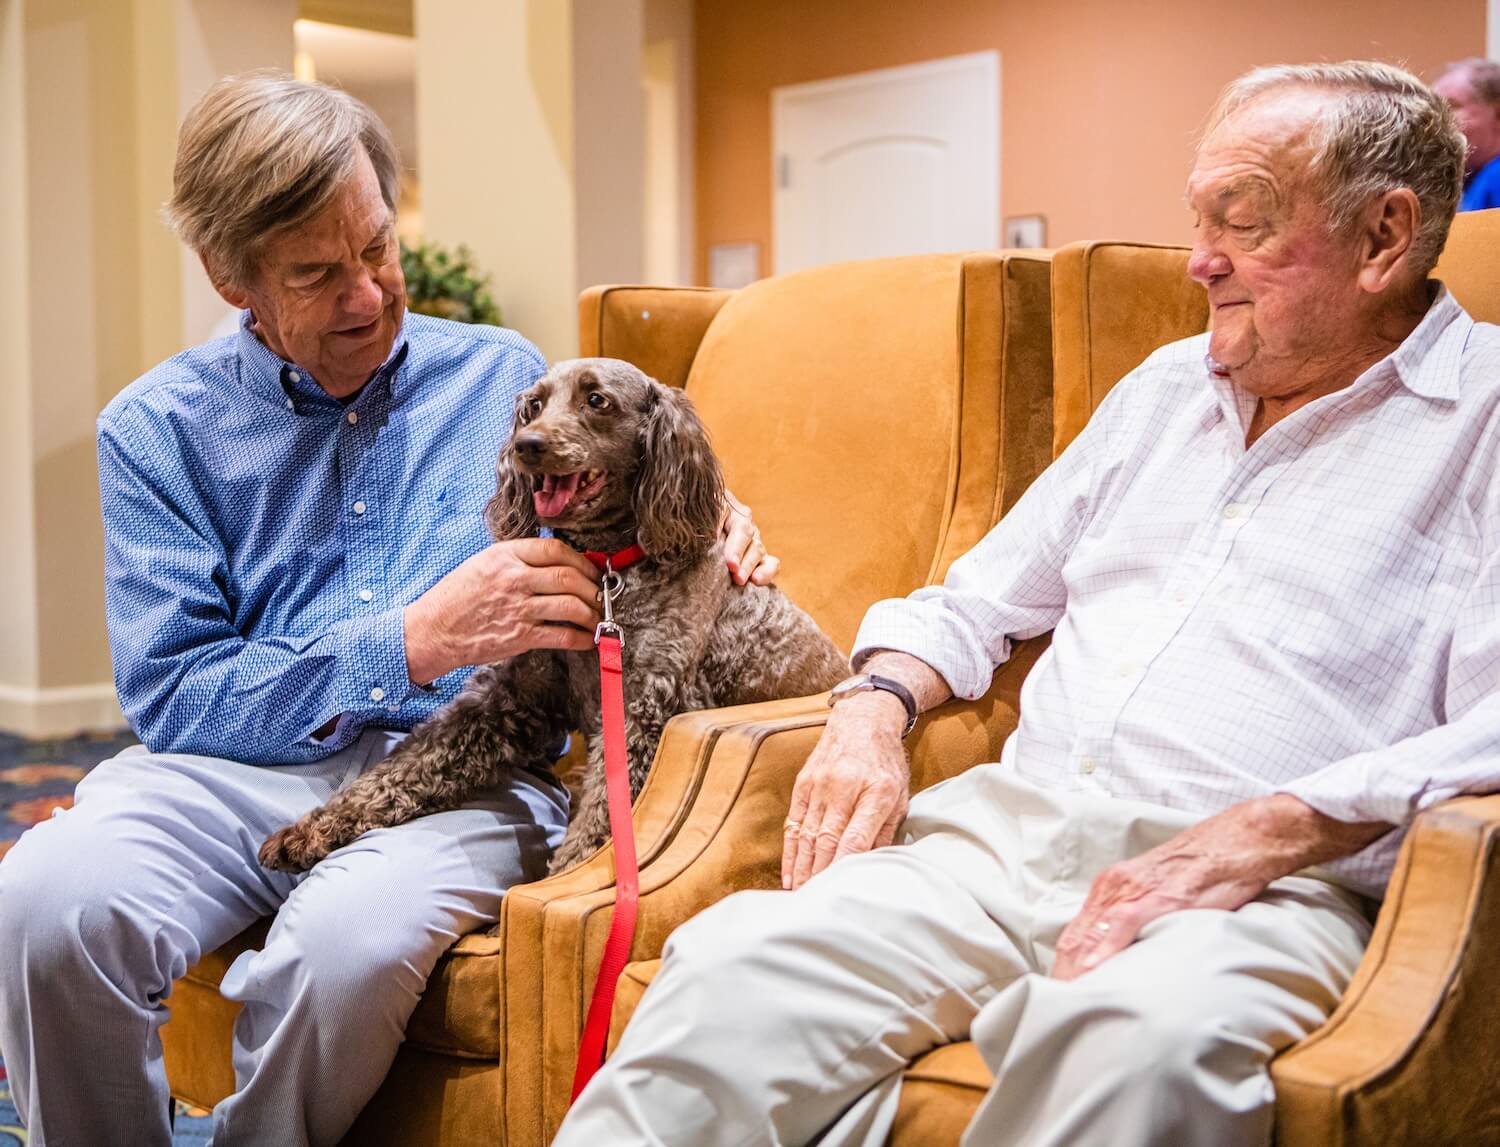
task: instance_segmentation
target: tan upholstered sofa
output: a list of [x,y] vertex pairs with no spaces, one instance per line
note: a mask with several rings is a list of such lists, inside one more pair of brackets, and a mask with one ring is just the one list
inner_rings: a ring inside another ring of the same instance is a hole
[[[823,268],[764,281],[738,292],[622,287],[591,289],[580,301],[581,353],[623,357],[693,396],[723,457],[730,486],[749,505],[785,564],[781,583],[845,647],[869,603],[937,578],[1019,494],[1051,456],[1050,274],[1046,256],[1035,252],[913,257]],[[510,891],[498,927],[462,939],[437,966],[389,1078],[348,1138],[353,1144],[542,1146],[565,1112],[588,985],[598,964],[613,897],[612,854],[607,850],[568,874]],[[737,819],[759,808],[736,769],[764,728],[813,734],[821,701],[804,699],[769,708],[688,715],[671,723],[635,815],[645,895],[634,955],[656,956],[667,933],[686,916],[742,885],[767,882],[756,858],[706,857],[713,880],[679,893],[676,868],[714,839],[716,809]],[[216,990],[230,959],[264,934],[262,926],[205,958],[176,985],[162,1040],[174,1095],[209,1107],[233,1089],[229,1038],[236,1010]],[[923,733],[935,759],[968,760],[996,751],[995,723],[976,715]]]
[[[1500,1142],[1500,1000],[1493,977],[1500,934],[1500,796],[1456,799],[1420,815],[1408,836],[1367,954],[1343,1002],[1323,1028],[1273,1062],[1279,1147],[1472,1147]],[[1186,279],[1186,249],[1119,243],[1083,243],[1060,249],[1052,258],[1056,448],[1072,440],[1108,389],[1158,345],[1206,329],[1204,294]],[[776,886],[782,827],[794,776],[817,737],[823,716],[816,707],[791,702],[758,707],[716,727],[715,795],[702,794],[669,847],[653,859],[645,877],[648,911],[661,911],[655,900],[698,905],[739,886]],[[925,716],[911,742],[914,790],[989,759],[1015,724],[1018,687],[1040,648],[1032,641],[998,672],[989,695],[978,703],[952,702]],[[891,1147],[955,1146],[992,1078],[972,1043],[937,1048],[914,1063],[907,1073]],[[1438,271],[1476,318],[1500,321],[1500,211],[1460,217]],[[616,1003],[611,1041],[616,1040],[659,965],[654,958],[629,965]]]

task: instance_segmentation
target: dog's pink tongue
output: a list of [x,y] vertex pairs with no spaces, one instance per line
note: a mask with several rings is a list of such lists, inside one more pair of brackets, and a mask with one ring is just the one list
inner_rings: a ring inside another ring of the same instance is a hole
[[542,490],[534,492],[534,505],[537,516],[544,519],[555,518],[562,514],[576,493],[581,476],[580,471],[565,475],[544,475]]

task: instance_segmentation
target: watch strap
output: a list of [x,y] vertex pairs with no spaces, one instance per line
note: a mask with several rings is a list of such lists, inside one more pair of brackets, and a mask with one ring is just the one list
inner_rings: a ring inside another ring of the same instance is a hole
[[888,692],[901,702],[907,714],[907,720],[900,735],[905,738],[915,726],[919,712],[916,701],[911,691],[899,682],[876,674],[858,674],[835,686],[829,698],[829,706],[833,705],[844,698],[862,692],[877,690]]

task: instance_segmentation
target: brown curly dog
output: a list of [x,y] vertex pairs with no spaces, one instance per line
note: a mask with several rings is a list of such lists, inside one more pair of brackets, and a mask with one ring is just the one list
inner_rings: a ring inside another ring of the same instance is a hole
[[[723,500],[722,472],[688,398],[620,360],[588,359],[560,363],[518,398],[513,437],[499,452],[496,492],[486,508],[486,522],[497,541],[534,536],[543,524],[580,549],[614,553],[638,542],[647,557],[625,571],[615,613],[626,634],[624,653],[627,743],[633,796],[640,792],[666,721],[679,712],[817,693],[847,675],[847,661],[812,620],[776,588],[731,583],[718,542]],[[593,652],[533,651],[478,670],[455,701],[419,727],[384,761],[319,808],[265,841],[259,857],[267,867],[300,872],[370,830],[457,807],[509,769],[546,770],[567,733],[580,729],[588,740],[588,763],[568,832],[551,861],[551,872],[566,870],[596,850],[609,835],[602,747],[598,662]]]

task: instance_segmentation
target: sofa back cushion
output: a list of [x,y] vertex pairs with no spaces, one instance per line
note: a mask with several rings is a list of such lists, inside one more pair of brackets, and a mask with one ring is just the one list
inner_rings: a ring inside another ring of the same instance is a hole
[[712,318],[685,384],[713,438],[731,488],[750,508],[785,570],[777,582],[846,649],[865,611],[876,599],[902,595],[942,574],[946,564],[974,542],[1049,458],[1050,400],[1049,276],[1045,256],[990,254],[904,257],[828,266],[764,280],[736,292]]

